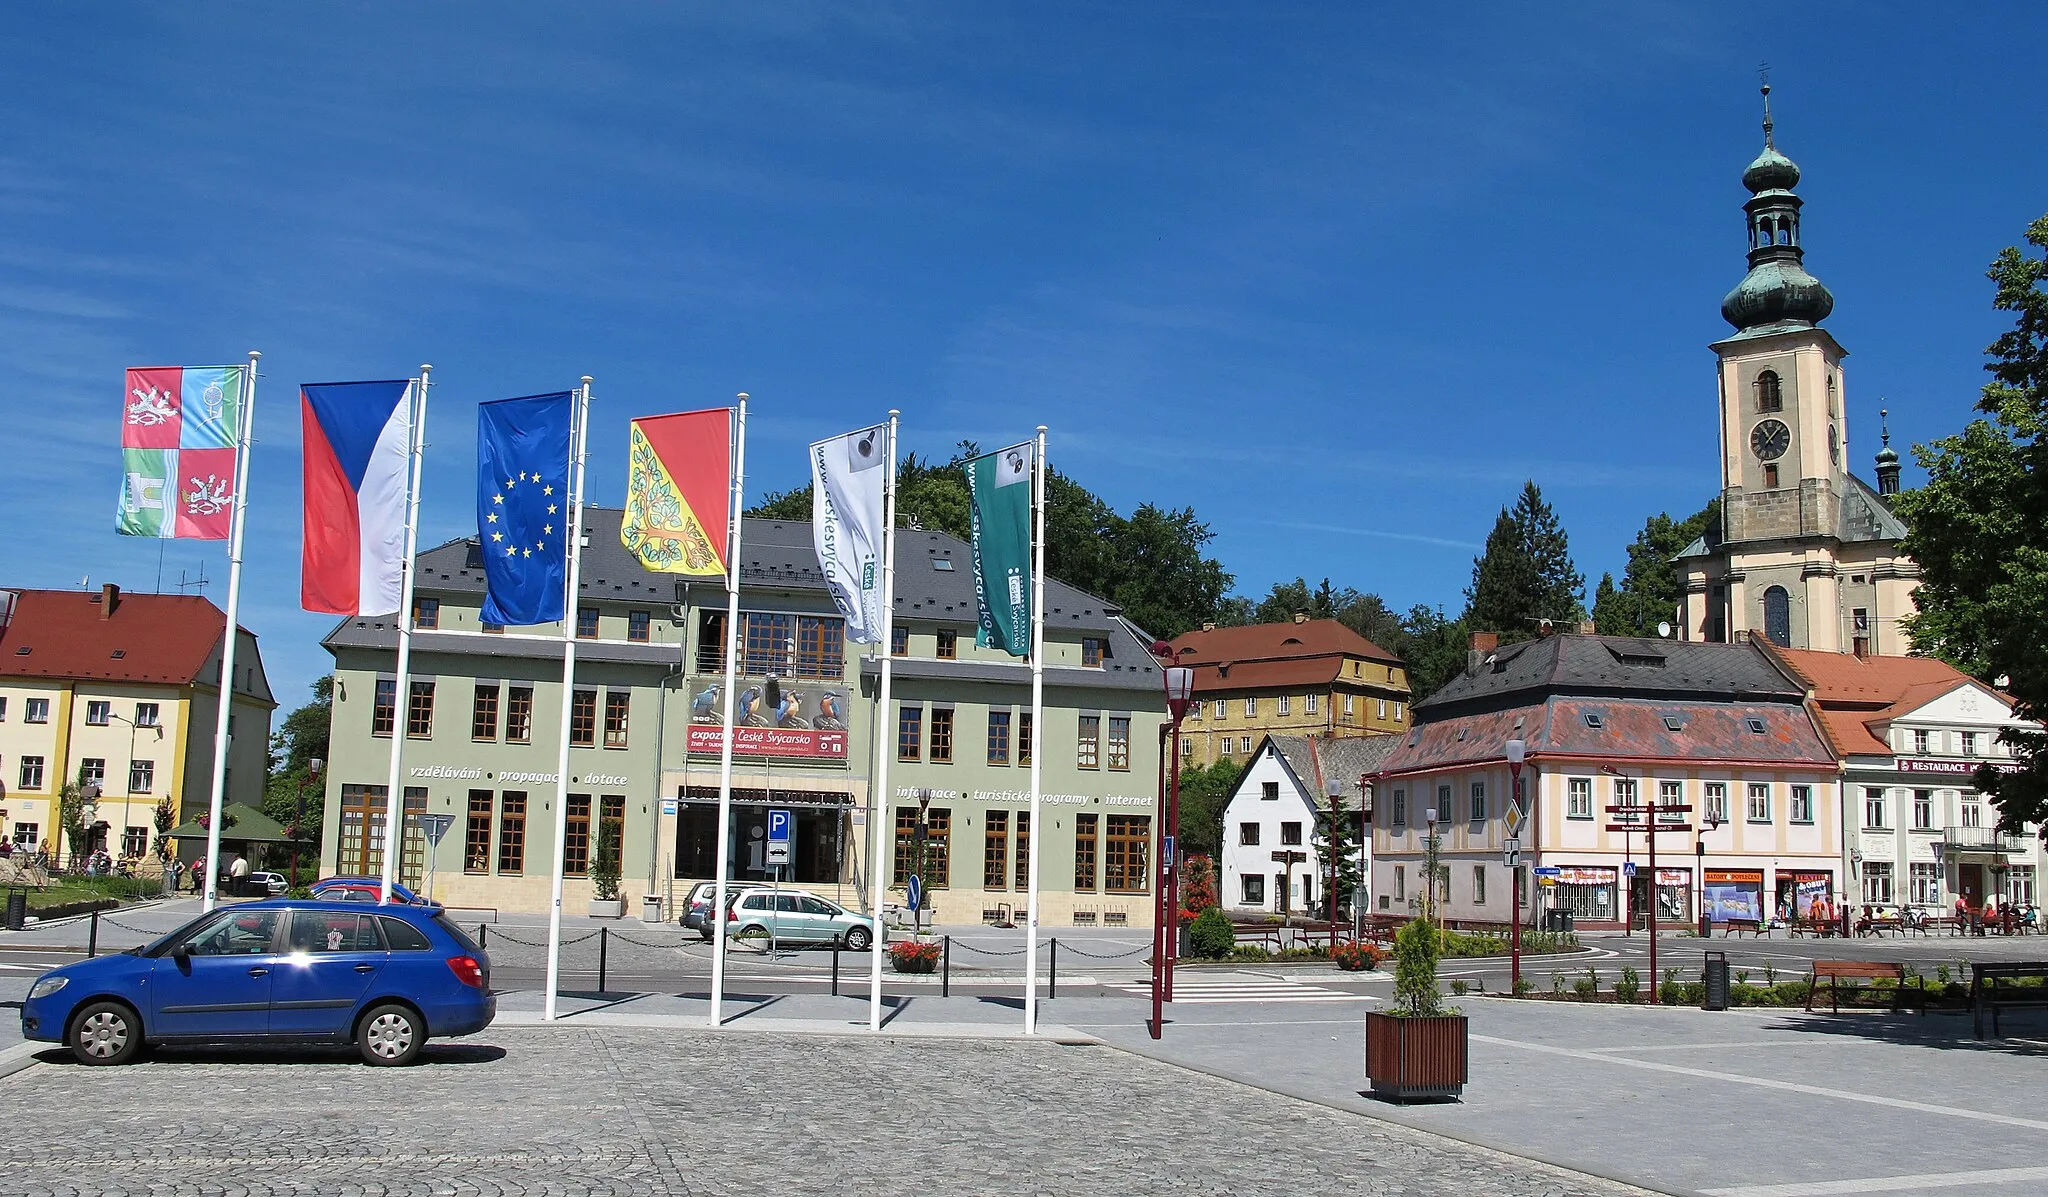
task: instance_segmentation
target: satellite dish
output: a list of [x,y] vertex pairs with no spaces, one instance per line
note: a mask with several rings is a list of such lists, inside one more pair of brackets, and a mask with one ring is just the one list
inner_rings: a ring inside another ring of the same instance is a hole
[[1661,621],[1657,626],[1657,633],[1660,638],[1669,638],[1671,634],[1672,630],[1670,623]]

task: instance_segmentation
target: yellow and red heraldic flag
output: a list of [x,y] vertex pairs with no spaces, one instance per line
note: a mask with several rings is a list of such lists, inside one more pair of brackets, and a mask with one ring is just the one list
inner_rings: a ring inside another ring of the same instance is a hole
[[707,410],[631,420],[628,478],[621,541],[649,571],[720,577],[725,573],[732,474],[733,408]]

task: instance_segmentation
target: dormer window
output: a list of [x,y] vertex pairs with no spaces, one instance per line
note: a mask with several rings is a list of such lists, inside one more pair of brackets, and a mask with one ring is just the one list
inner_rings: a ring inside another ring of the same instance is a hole
[[1583,723],[1589,730],[1604,730],[1604,717],[1601,713],[1588,711],[1583,713]]
[[1757,412],[1778,412],[1783,409],[1780,377],[1776,372],[1768,369],[1761,372],[1757,377],[1754,384]]
[[1766,729],[1765,721],[1761,718],[1752,716],[1745,719],[1745,724],[1748,730],[1752,733],[1761,735],[1765,733]]

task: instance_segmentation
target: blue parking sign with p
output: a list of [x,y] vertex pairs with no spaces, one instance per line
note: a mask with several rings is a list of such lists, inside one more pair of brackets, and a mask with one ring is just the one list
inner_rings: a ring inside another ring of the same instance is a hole
[[787,843],[792,839],[792,812],[786,809],[771,809],[768,813],[768,825],[767,838],[770,843],[780,842]]

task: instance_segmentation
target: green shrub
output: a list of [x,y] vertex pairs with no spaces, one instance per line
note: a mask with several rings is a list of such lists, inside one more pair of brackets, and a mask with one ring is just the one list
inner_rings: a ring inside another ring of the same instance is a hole
[[1596,970],[1589,966],[1586,970],[1586,976],[1574,982],[1573,987],[1575,993],[1582,1000],[1593,1000],[1599,992],[1599,978]]
[[1613,989],[1618,1001],[1631,1004],[1637,1001],[1640,991],[1640,976],[1636,969],[1630,966],[1623,966],[1619,980]]
[[1562,996],[1566,991],[1566,980],[1564,974],[1553,972],[1551,976],[1551,986],[1553,994]]
[[1190,952],[1195,957],[1218,960],[1231,956],[1236,945],[1234,931],[1228,919],[1218,907],[1210,907],[1202,912],[1190,926],[1189,937]]
[[1273,959],[1272,953],[1262,946],[1254,945],[1236,945],[1230,952],[1227,959],[1256,962],[1265,962]]
[[1419,1017],[1433,1016],[1442,1013],[1441,995],[1436,984],[1439,955],[1438,935],[1435,927],[1426,919],[1411,919],[1397,933],[1395,941],[1395,983],[1396,1013]]
[[1469,986],[1467,981],[1462,979],[1453,979],[1450,983],[1451,991],[1454,996],[1464,996],[1468,993]]
[[1521,997],[1533,991],[1534,983],[1525,977],[1513,982],[1512,991],[1514,997]]
[[1681,1004],[1678,970],[1674,968],[1668,968],[1664,971],[1658,992],[1660,1002],[1667,1005]]

